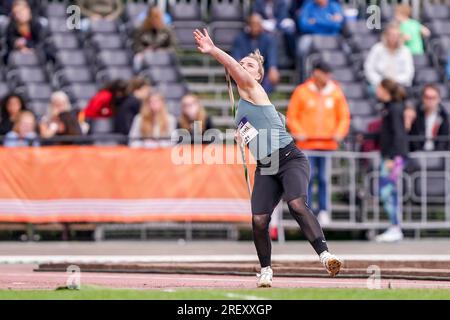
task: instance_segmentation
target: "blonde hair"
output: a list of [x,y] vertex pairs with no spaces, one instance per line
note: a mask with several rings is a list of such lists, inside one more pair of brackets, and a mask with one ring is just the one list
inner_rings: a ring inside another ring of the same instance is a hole
[[[166,103],[164,98],[161,94],[157,93],[152,93],[144,102],[140,110],[141,120],[140,132],[143,137],[152,137],[154,136],[153,132],[155,123],[158,123],[160,129],[159,136],[170,135],[169,128],[169,118],[167,110]],[[161,100],[162,106],[158,113],[155,112],[149,108],[150,101],[152,97],[156,97]]]
[[411,17],[411,7],[409,5],[405,4],[400,4],[395,7],[395,12],[408,17]]
[[258,71],[261,77],[260,76],[259,82],[263,82],[262,81],[264,77],[264,58],[261,54],[258,48],[253,52],[246,56],[253,59],[258,63],[259,69]]
[[[199,105],[199,109],[195,120],[193,121],[201,121],[202,123],[202,131],[204,131],[205,130],[207,114],[204,108],[201,104],[199,99],[196,95],[192,94],[186,94],[186,95],[182,97],[181,101],[182,101],[188,98],[193,98],[198,105]],[[179,122],[181,128],[185,129],[190,130],[190,127],[191,121],[182,111]]]
[[32,119],[34,124],[33,123],[33,127],[36,127],[36,120],[34,115],[31,111],[25,110],[19,113],[14,123],[13,130],[14,131],[19,134],[19,130],[20,124],[24,118],[28,117]]

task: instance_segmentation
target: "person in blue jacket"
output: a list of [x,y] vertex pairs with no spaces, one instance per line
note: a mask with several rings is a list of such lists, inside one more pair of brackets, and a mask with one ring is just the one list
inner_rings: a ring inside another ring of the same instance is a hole
[[250,53],[258,49],[265,58],[264,66],[265,76],[262,83],[263,88],[269,93],[273,91],[274,87],[279,81],[280,77],[278,68],[277,51],[277,41],[271,34],[264,31],[262,24],[262,18],[258,13],[254,13],[249,16],[246,28],[236,37],[232,47],[231,54],[235,59],[239,61]]
[[337,1],[325,0],[310,0],[305,2],[298,15],[297,21],[301,34],[298,44],[298,52],[300,60],[302,63],[302,73],[304,70],[304,62],[311,49],[313,35],[329,35],[327,36],[337,35],[340,33],[344,23],[343,10],[341,5]]

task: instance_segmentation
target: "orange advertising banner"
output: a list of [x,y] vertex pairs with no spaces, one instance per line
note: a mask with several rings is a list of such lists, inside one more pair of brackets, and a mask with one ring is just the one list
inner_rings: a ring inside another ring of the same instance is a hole
[[[0,148],[0,222],[11,222],[47,223],[52,222],[120,222],[124,223],[158,221],[206,221],[249,222],[251,217],[249,196],[246,186],[239,150],[233,146],[190,146],[150,149],[121,147],[67,146],[32,148]],[[254,165],[250,165],[249,170],[253,176]]]

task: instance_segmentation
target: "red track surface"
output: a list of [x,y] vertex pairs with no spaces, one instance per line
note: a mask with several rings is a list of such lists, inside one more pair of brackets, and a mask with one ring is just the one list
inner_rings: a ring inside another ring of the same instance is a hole
[[[81,273],[81,285],[97,285],[114,288],[153,289],[192,288],[239,289],[255,289],[256,278],[251,276],[196,275],[164,274],[136,274],[114,273]],[[0,265],[0,289],[53,289],[66,285],[67,274],[60,272],[33,272],[34,265]],[[324,278],[295,278],[279,277],[275,275],[273,287],[280,288],[304,288],[308,287],[319,288],[366,288],[366,279]],[[450,289],[450,281],[428,281],[406,280],[382,280],[381,287],[386,289],[390,282],[392,288],[445,288]]]

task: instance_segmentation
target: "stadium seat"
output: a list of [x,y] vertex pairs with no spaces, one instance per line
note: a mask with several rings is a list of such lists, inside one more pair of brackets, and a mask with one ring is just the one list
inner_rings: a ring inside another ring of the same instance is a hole
[[175,61],[175,60],[172,54],[168,51],[160,50],[161,51],[150,52],[146,52],[144,58],[144,67],[159,66],[168,66],[172,65]]
[[180,75],[175,68],[171,67],[154,67],[156,68],[152,68],[144,70],[141,74],[146,77],[150,79],[154,83],[170,83],[179,82],[180,80]]
[[232,24],[225,22],[212,22],[209,26],[210,33],[212,37],[215,41],[217,45],[227,51],[231,50],[233,44],[236,38],[239,34],[243,30],[245,26],[244,22],[235,22]]
[[312,50],[316,51],[329,50],[337,50],[341,47],[341,43],[342,39],[340,37],[336,36],[328,36],[314,35],[312,38]]
[[347,99],[364,99],[366,96],[366,91],[363,85],[359,83],[342,83],[341,86]]
[[48,29],[52,34],[63,33],[69,33],[73,31],[67,27],[67,18],[58,16],[50,16],[48,20]]
[[177,41],[177,45],[182,49],[189,50],[198,48],[196,42],[193,36],[193,31],[197,28],[201,29],[206,27],[202,22],[190,21],[173,21],[172,25]]
[[210,22],[225,21],[244,21],[244,11],[241,5],[240,5],[239,1],[227,0],[217,1],[219,0],[212,0],[210,8]]
[[415,74],[414,81],[415,85],[419,85],[427,83],[433,83],[440,82],[440,76],[438,72],[435,69],[431,68],[426,68],[418,70]]
[[[444,201],[446,188],[445,185],[445,172],[433,172],[432,175],[426,178],[426,196],[428,202],[439,202],[443,203]],[[422,186],[423,178],[417,175],[413,181],[413,186],[414,186],[413,190],[414,200],[421,201],[421,196],[425,191]]]
[[97,92],[97,87],[95,83],[75,83],[68,86],[62,88],[62,90],[66,92],[73,101],[86,100],[90,100]]
[[4,97],[10,90],[8,84],[4,82],[0,82],[0,97]]
[[108,66],[126,66],[130,65],[130,58],[128,54],[125,50],[102,50],[97,56],[97,61],[99,69],[102,69]]
[[95,35],[91,38],[91,42],[94,47],[98,50],[111,49],[120,49],[124,47],[124,40],[119,36],[121,35],[112,33],[113,34],[103,33],[99,33]]
[[332,73],[332,75],[333,79],[334,79],[340,83],[347,82],[354,82],[357,80],[355,74],[351,68],[342,68],[338,69],[334,69]]
[[428,67],[430,66],[430,62],[429,57],[425,54],[421,55],[413,55],[413,60],[416,71],[423,68]]
[[38,120],[47,113],[47,111],[49,103],[40,101],[32,101],[28,103],[27,102],[27,107],[33,112]]
[[187,2],[183,1],[178,2],[174,2],[169,5],[169,13],[174,21],[190,21],[201,22],[202,18],[201,11],[200,2],[194,1]]
[[442,35],[449,36],[450,34],[450,21],[444,20],[435,20],[431,22],[430,26],[432,34],[436,36],[444,36]]
[[35,52],[26,53],[22,53],[17,51],[14,51],[9,55],[8,62],[9,67],[28,66],[36,66],[40,64],[39,58]]
[[45,12],[47,17],[66,17],[67,13],[67,4],[61,3],[48,3]]
[[365,99],[361,100],[349,99],[348,102],[349,107],[351,116],[358,116],[364,117],[373,116],[374,114],[374,108],[370,102]]
[[445,109],[450,116],[450,100],[443,100],[442,102],[441,100],[442,107],[443,105],[444,111]]
[[89,32],[93,35],[97,33],[114,33],[118,31],[118,26],[116,21],[102,20],[97,20],[95,21],[91,21],[89,28]]
[[87,65],[87,60],[83,50],[61,50],[56,53],[56,60],[57,68],[69,66],[83,66]]
[[89,120],[90,127],[89,130],[89,134],[103,134],[112,133],[114,130],[114,120],[111,118],[106,118],[104,119],[95,119]]
[[104,82],[110,81],[114,79],[118,79],[129,80],[134,76],[132,68],[128,66],[117,66],[115,67],[109,67],[102,70],[97,73],[96,78],[99,83],[106,83]]
[[34,67],[22,66],[7,72],[7,78],[10,83],[11,87],[17,87],[22,85],[26,83],[32,83],[30,82],[38,83],[47,82],[46,75],[44,71],[41,67]]
[[353,116],[350,124],[351,132],[356,133],[367,133],[369,123],[379,119],[380,118],[376,116]]
[[323,51],[320,53],[321,59],[322,59],[329,63],[333,69],[339,68],[340,67],[344,67],[348,65],[347,55],[344,52],[340,51]]
[[85,83],[94,81],[93,80],[92,74],[87,66],[71,66],[70,67],[66,67],[60,70],[55,73],[55,78],[61,87],[69,85],[73,83]]
[[372,31],[367,27],[367,23],[365,19],[358,19],[360,20],[348,21],[346,22],[345,27],[347,31],[351,36],[359,34],[370,34]]
[[350,47],[351,47],[353,51],[358,52],[369,50],[378,42],[379,42],[379,38],[377,35],[373,34],[357,34],[349,41]]
[[426,22],[430,21],[450,19],[450,9],[447,4],[437,5],[439,4],[434,4],[432,5],[428,3],[428,4],[424,5],[423,8],[423,20]]
[[47,101],[48,102],[52,93],[52,89],[50,85],[45,83],[29,83],[24,86],[23,92],[27,100],[35,101],[36,100],[43,101]]
[[77,38],[75,34],[71,33],[67,33],[69,34],[53,34],[49,40],[55,48],[56,50],[73,49],[79,49],[80,46]]
[[175,100],[175,99],[179,100],[180,99],[187,93],[187,89],[186,88],[183,84],[171,84],[173,83],[167,84],[161,83],[157,85],[157,89],[166,99],[171,100],[169,99]]
[[144,3],[127,2],[125,9],[125,19],[128,21],[132,21],[143,12],[147,12],[149,5],[150,4]]

